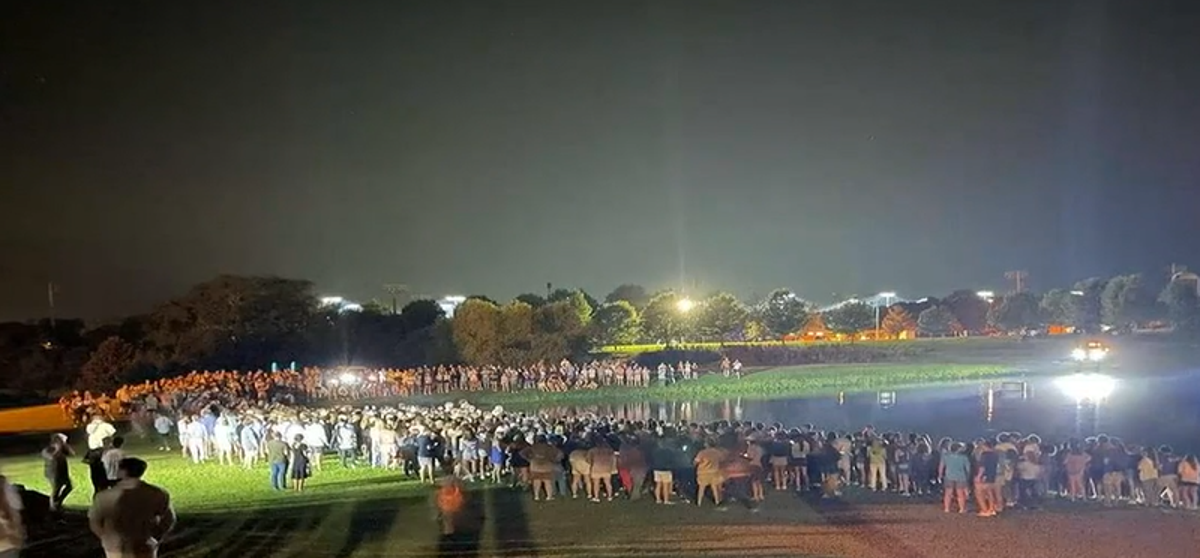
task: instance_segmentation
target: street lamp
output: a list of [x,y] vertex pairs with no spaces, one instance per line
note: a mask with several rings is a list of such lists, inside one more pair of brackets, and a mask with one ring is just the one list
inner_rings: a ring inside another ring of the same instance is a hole
[[[881,317],[880,306],[877,302],[875,306],[875,337],[878,339],[881,326]],[[890,306],[891,299],[896,298],[896,293],[892,291],[887,291],[878,293],[877,297],[884,299],[884,306]]]

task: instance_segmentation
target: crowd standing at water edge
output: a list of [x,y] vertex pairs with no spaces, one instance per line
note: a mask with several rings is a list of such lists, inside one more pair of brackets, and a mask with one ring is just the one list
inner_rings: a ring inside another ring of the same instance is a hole
[[[175,432],[155,428],[156,436],[174,435],[183,456],[193,463],[262,470],[264,483],[278,491],[303,491],[324,466],[379,468],[432,485],[447,476],[460,480],[440,482],[441,488],[477,484],[527,491],[531,500],[584,499],[597,504],[647,498],[660,506],[684,502],[725,511],[732,502],[753,512],[770,499],[768,494],[798,492],[835,500],[848,488],[938,501],[945,512],[994,517],[1019,509],[1037,509],[1049,500],[1093,501],[1106,506],[1133,505],[1167,509],[1196,510],[1200,471],[1196,457],[1165,446],[1143,446],[1102,435],[1080,439],[1044,440],[1035,434],[1009,432],[970,440],[939,439],[935,433],[880,431],[869,426],[855,432],[830,431],[811,424],[767,424],[727,420],[704,423],[588,413],[536,414],[480,409],[465,403],[438,406],[342,404],[317,408],[296,402],[306,396],[284,386],[270,386],[262,400],[205,378],[194,392],[177,383],[174,391],[142,391],[139,399],[129,401],[133,418],[168,427],[179,417]],[[98,443],[105,476],[94,488],[99,496],[142,473],[120,469],[127,459],[110,422],[95,415],[86,428],[88,447]],[[55,434],[44,452],[49,488],[59,504],[71,488],[61,471],[72,452],[64,437]],[[681,365],[680,379],[694,377],[697,369]],[[626,368],[623,375],[645,375],[645,369]],[[118,464],[116,477],[106,475],[115,458]],[[531,378],[535,390],[547,376]],[[322,463],[325,455],[333,456],[333,465]]]

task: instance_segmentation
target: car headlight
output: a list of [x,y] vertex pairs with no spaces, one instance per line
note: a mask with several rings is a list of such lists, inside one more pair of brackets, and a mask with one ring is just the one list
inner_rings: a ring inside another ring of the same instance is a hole
[[1071,354],[1073,359],[1077,361],[1082,361],[1087,359],[1088,355],[1087,351],[1081,348],[1075,348]]
[[1096,348],[1088,351],[1087,356],[1089,360],[1094,361],[1099,361],[1105,358],[1107,352],[1102,349]]

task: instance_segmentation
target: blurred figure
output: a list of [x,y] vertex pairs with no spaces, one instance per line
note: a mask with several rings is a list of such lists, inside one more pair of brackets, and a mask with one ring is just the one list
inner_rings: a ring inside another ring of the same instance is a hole
[[170,504],[169,494],[161,488],[141,481],[147,467],[146,461],[135,458],[125,458],[120,461],[118,467],[120,480],[111,488],[97,495],[89,512],[89,524],[92,532],[100,539],[107,558],[156,558],[160,540],[174,527],[176,516]]
[[23,505],[19,492],[4,476],[0,475],[0,558],[18,558],[24,545],[25,531],[22,516]]
[[42,456],[45,461],[44,473],[50,487],[50,508],[53,513],[61,510],[62,504],[73,489],[69,471],[68,458],[75,454],[67,442],[67,436],[60,433],[51,436],[50,443],[42,452]]
[[478,554],[480,533],[483,525],[483,515],[463,487],[460,480],[453,476],[447,476],[440,479],[434,497],[435,519],[439,523],[440,531],[437,554],[441,556],[474,556]]

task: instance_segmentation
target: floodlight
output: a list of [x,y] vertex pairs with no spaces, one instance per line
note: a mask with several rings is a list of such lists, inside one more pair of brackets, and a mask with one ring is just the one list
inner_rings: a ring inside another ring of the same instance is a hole
[[1117,382],[1113,377],[1097,374],[1076,374],[1057,379],[1055,383],[1063,393],[1079,402],[1087,401],[1098,403],[1106,399],[1115,391]]
[[678,300],[676,304],[677,308],[680,312],[686,313],[690,311],[694,308],[695,303],[691,299],[687,298],[683,298]]

